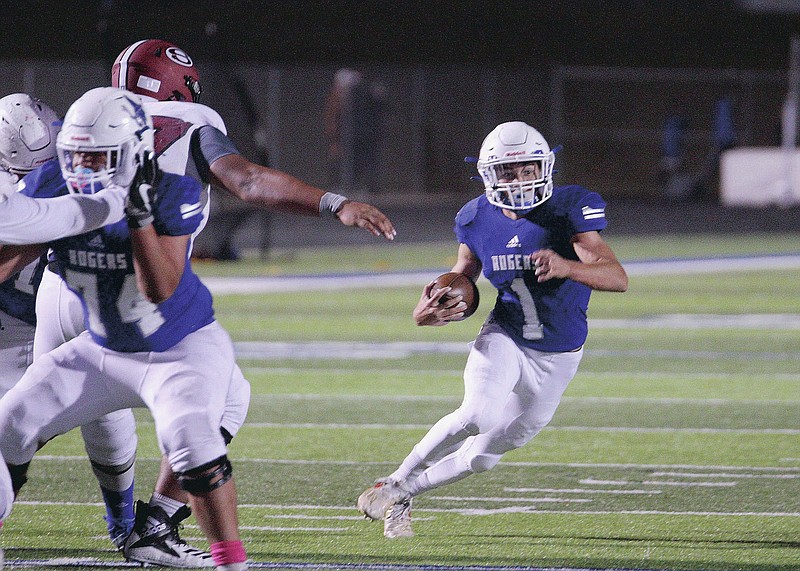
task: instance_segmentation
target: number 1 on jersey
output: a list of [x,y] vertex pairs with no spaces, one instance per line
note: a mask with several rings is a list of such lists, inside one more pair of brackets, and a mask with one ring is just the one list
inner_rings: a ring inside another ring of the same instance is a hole
[[513,280],[510,286],[513,292],[517,295],[522,309],[524,320],[522,334],[525,339],[532,340],[542,339],[544,335],[543,326],[539,320],[535,304],[532,295],[526,285],[523,278],[519,277]]

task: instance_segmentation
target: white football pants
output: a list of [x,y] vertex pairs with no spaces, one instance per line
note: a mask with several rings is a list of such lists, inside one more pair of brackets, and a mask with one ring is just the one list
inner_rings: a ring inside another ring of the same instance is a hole
[[[247,382],[237,371],[232,343],[227,333],[218,323],[214,322],[190,334],[174,347],[164,352],[123,353],[102,348],[84,333],[36,359],[19,382],[0,401],[0,452],[11,465],[29,463],[38,448],[51,438],[115,411],[135,407],[147,407],[152,414],[160,448],[175,472],[191,470],[226,454],[226,445],[220,431],[222,418],[228,408],[228,398],[250,396]],[[246,410],[246,404],[238,410]]]
[[[56,273],[46,269],[43,275],[36,301],[37,325],[34,339],[33,354],[35,359],[84,332],[84,319],[82,306],[79,299]],[[115,411],[80,426],[87,454],[94,463],[106,466],[122,466],[134,461],[137,445],[134,416],[129,408]],[[249,404],[250,387],[237,364],[233,372],[234,379],[220,426],[234,437],[244,422]]]
[[[0,311],[0,323],[2,323],[2,331],[0,335],[0,397],[17,384],[32,361],[32,342],[34,335],[34,327]],[[0,453],[0,523],[10,514],[14,499],[13,488],[9,472]]]
[[[82,305],[78,297],[68,289],[65,282],[56,273],[45,269],[38,291],[36,302],[37,325],[34,340],[33,352],[35,360],[77,336],[84,331],[84,318]],[[130,409],[115,411],[81,426],[81,432],[88,457],[95,463],[104,466],[122,466],[134,461],[137,445],[134,416]]]
[[471,347],[464,373],[465,392],[463,401],[459,408],[439,420],[420,441],[390,478],[405,482],[413,496],[440,486],[457,481],[471,474],[490,470],[498,463],[503,454],[526,444],[550,422],[569,383],[576,374],[584,349],[571,352],[548,353],[518,346],[490,316]]
[[14,494],[10,475],[1,453],[0,455],[0,525],[4,519],[6,519],[11,512],[14,499]]
[[2,326],[2,333],[0,333],[0,397],[18,382],[32,361],[32,343],[34,336],[34,327],[0,311],[0,322]]

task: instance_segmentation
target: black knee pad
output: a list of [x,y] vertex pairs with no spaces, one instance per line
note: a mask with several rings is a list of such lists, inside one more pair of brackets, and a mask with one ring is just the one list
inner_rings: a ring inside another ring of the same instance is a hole
[[20,490],[23,485],[28,481],[27,474],[30,462],[20,465],[7,465],[10,475],[12,483],[12,487],[15,493]]
[[136,456],[134,455],[129,461],[122,465],[115,466],[111,466],[100,464],[90,459],[90,463],[93,469],[95,470],[111,476],[118,476],[128,471],[134,467]]
[[229,481],[232,477],[232,466],[226,455],[220,457],[206,464],[194,469],[183,472],[176,473],[177,480],[182,489],[187,492],[194,495],[201,495],[212,491],[220,487]]

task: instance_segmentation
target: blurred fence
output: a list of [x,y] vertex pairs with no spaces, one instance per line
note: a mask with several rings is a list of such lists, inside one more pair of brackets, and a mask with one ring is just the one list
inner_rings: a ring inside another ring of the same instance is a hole
[[[731,98],[738,144],[751,146],[776,146],[780,144],[780,111],[787,90],[785,72],[733,70],[597,68],[591,67],[513,68],[507,69],[451,65],[420,68],[393,66],[360,68],[365,77],[382,83],[386,93],[383,143],[376,166],[378,192],[401,196],[411,193],[474,193],[478,188],[468,181],[473,168],[463,163],[464,156],[477,154],[482,137],[501,120],[521,119],[539,128],[553,146],[564,145],[556,164],[562,180],[580,183],[610,196],[657,196],[664,124],[669,116],[678,114],[686,119],[687,169],[700,169],[712,145],[713,103],[723,97]],[[254,159],[267,153],[270,164],[324,188],[336,182],[328,167],[323,108],[337,68],[321,66],[268,67],[263,65],[199,64],[204,88],[202,101],[218,110],[226,122],[231,136],[243,152]],[[71,102],[89,88],[106,84],[111,72],[100,62],[0,60],[0,94],[21,91],[34,93],[63,114]],[[245,109],[249,97],[260,124]]]

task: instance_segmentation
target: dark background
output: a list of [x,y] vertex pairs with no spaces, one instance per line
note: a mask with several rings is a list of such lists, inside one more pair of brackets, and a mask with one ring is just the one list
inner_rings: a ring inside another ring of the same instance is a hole
[[[540,92],[548,89],[548,73],[559,66],[602,66],[626,68],[788,71],[791,37],[800,32],[800,0],[672,0],[418,1],[298,0],[257,2],[238,0],[82,0],[70,1],[0,0],[3,33],[0,37],[0,71],[4,60],[102,61],[107,70],[123,46],[144,38],[162,38],[181,46],[199,62],[204,78],[224,77],[227,61],[240,66],[249,62],[287,69],[326,66],[361,66],[389,75],[406,66],[411,69],[452,65],[485,76],[514,88],[521,72],[532,77]],[[659,160],[656,154],[639,163],[592,161],[601,171],[587,173],[587,184],[601,188],[610,201],[613,232],[636,233],[800,230],[797,208],[766,210],[758,213],[746,208],[721,208],[713,201],[675,203],[643,191],[642,185],[628,185],[623,193],[602,188],[603,176],[615,180],[632,171],[651,181]],[[264,212],[236,235],[244,246],[264,235],[266,244],[290,247],[302,243],[372,242],[371,236],[313,219],[279,216],[273,220]],[[396,221],[402,241],[452,240],[452,216],[464,198],[432,208],[428,199],[417,205],[399,201],[397,192],[369,197]],[[210,88],[203,101],[223,112],[236,141],[249,157],[255,157],[230,105],[212,99],[227,92]],[[754,102],[755,108],[766,108],[765,128],[779,140],[780,106],[787,86],[779,84],[770,107],[764,100]],[[599,100],[595,92],[589,96],[581,126],[593,125],[596,107],[608,107],[609,93]],[[705,104],[694,100],[703,121],[694,120],[703,144],[708,130]],[[293,149],[286,147],[281,168],[308,181],[308,169],[286,167]],[[466,179],[463,163],[452,168],[458,175],[434,180],[431,189],[442,189],[442,182]],[[455,138],[466,148],[473,149],[482,131]],[[461,147],[447,146],[438,157],[463,157]],[[313,146],[296,153],[299,164],[315,156]],[[232,234],[221,215],[214,216],[224,235]],[[454,107],[452,115],[471,116],[477,112]],[[604,147],[594,150],[602,157],[616,157]],[[319,96],[307,114],[316,113],[323,97]],[[658,147],[660,134],[653,132],[651,146]],[[581,173],[573,159],[570,178]],[[760,4],[764,10],[745,9],[744,4]],[[449,125],[442,132],[464,135]],[[581,156],[595,157],[573,143]],[[54,78],[50,91],[62,89]]]
[[[792,0],[689,0],[433,1],[293,0],[256,2],[239,0],[146,0],[60,1],[2,0],[4,28],[0,43],[0,57],[113,60],[121,47],[144,37],[157,37],[173,41],[201,60],[233,59],[284,65],[290,63],[404,63],[416,65],[431,63],[485,63],[493,65],[591,65],[781,69],[787,68],[789,37],[800,29],[799,2]],[[216,24],[215,41],[209,41],[207,23]],[[745,4],[761,4],[767,11],[745,10]]]

